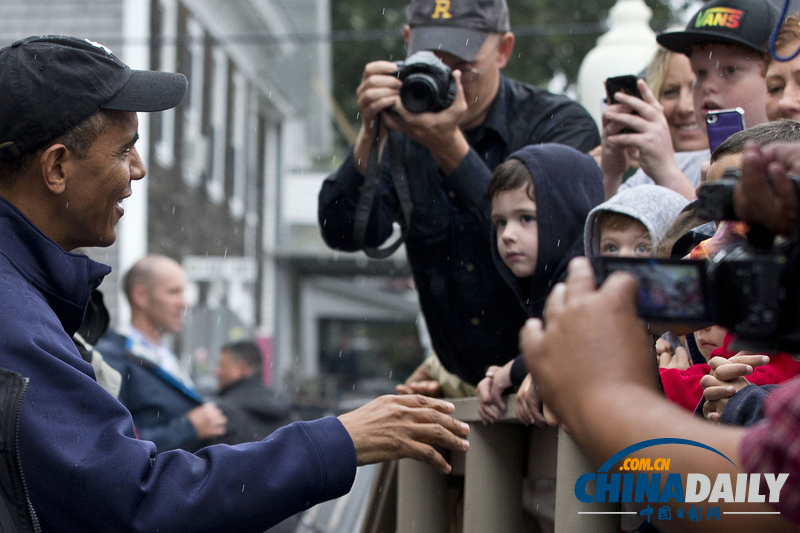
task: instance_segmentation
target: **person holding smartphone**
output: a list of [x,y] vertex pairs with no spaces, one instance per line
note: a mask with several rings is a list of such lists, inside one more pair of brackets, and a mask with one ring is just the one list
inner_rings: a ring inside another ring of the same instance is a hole
[[[709,158],[707,137],[695,118],[691,95],[694,77],[687,57],[662,49],[657,50],[647,69],[647,84],[641,80],[637,81],[637,88],[641,96],[637,98],[628,92],[609,94],[610,104],[603,114],[601,167],[603,171],[607,199],[611,197],[620,189],[647,183],[656,183],[674,190],[688,199],[694,199],[694,189],[699,182],[700,165]],[[631,165],[632,155],[638,155],[640,169],[623,184],[623,176]],[[614,86],[606,84],[608,92],[614,90]]]
[[[670,51],[687,56],[696,81],[692,84],[692,100],[697,126],[705,132],[708,111],[740,107],[744,110],[747,126],[754,126],[767,121],[766,106],[767,94],[764,76],[766,46],[777,19],[777,13],[767,0],[713,0],[704,4],[692,17],[684,30],[665,31],[657,36],[658,43]],[[621,94],[619,100],[630,109],[609,106],[603,120],[603,166],[607,195],[613,195],[622,182],[624,160],[621,154],[622,146],[639,148],[641,167],[647,175],[630,183],[633,185],[648,177],[657,183],[674,189],[692,199],[694,192],[688,193],[687,185],[698,185],[700,181],[699,169],[681,179],[675,171],[677,166],[670,161],[670,144],[656,134],[664,129],[658,128],[653,110],[631,97]],[[625,126],[641,132],[637,134],[618,135]],[[724,23],[728,18],[709,16],[715,13],[731,13],[730,24]],[[650,103],[646,91],[642,91],[645,103]],[[630,110],[638,112],[640,117],[629,115]]]

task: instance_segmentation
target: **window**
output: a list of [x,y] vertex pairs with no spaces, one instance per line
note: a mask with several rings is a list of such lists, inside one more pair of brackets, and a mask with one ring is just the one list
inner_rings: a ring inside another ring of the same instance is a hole
[[233,77],[234,102],[233,119],[233,136],[232,140],[233,154],[233,182],[232,193],[228,203],[233,218],[240,218],[244,215],[245,207],[245,194],[247,182],[248,166],[247,152],[248,130],[248,105],[249,101],[247,80],[240,72],[236,72]]
[[208,167],[208,154],[209,142],[208,137],[203,135],[203,117],[205,77],[205,32],[198,22],[191,17],[187,17],[186,27],[189,40],[187,48],[189,59],[189,74],[190,78],[188,100],[188,107],[184,115],[183,147],[182,154],[184,159],[182,166],[184,181],[190,185],[199,185],[203,173]]
[[[177,54],[178,12],[177,0],[159,0],[159,8],[162,14],[162,20],[160,37],[161,43],[159,58],[159,70],[171,72],[176,72]],[[176,117],[175,108],[163,112],[161,118],[161,127],[160,138],[155,147],[155,156],[161,167],[170,168],[174,165],[175,138],[175,125]]]
[[211,178],[207,183],[208,194],[212,201],[219,203],[224,200],[224,189],[226,168],[227,142],[228,80],[228,59],[223,49],[216,47],[213,52],[213,74],[212,123],[213,137]]

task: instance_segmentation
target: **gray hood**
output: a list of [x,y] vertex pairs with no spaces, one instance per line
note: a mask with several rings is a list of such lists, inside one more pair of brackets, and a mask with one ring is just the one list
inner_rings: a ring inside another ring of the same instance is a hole
[[585,224],[584,233],[584,243],[585,255],[591,260],[599,254],[599,232],[596,224],[599,214],[604,211],[620,213],[631,217],[641,222],[648,229],[654,250],[674,220],[683,208],[689,201],[677,192],[659,185],[643,184],[622,191],[590,211]]

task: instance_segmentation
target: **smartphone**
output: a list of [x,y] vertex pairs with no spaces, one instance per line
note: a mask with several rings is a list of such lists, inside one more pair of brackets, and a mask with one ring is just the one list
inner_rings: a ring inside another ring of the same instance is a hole
[[693,326],[697,329],[714,324],[710,307],[709,285],[707,281],[707,264],[705,260],[693,260],[617,257],[598,257],[593,260],[598,286],[614,271],[621,270],[631,273],[638,281],[637,307],[639,316],[649,322],[667,324],[681,324]]
[[642,96],[638,88],[637,82],[638,78],[633,75],[621,75],[623,76],[610,77],[606,79],[606,85],[607,99],[609,105],[617,103],[614,96],[618,91],[642,99]]
[[735,109],[713,110],[708,111],[706,118],[707,131],[708,135],[710,151],[713,153],[715,149],[731,135],[745,129],[744,112],[743,108],[733,108]]
[[[637,83],[638,78],[633,75],[621,75],[623,76],[610,77],[605,80],[608,106],[617,103],[614,96],[617,92],[622,92],[629,95],[642,99],[642,96],[638,88]],[[619,133],[636,133],[636,131],[630,128],[625,128]],[[637,114],[634,110],[632,114]]]

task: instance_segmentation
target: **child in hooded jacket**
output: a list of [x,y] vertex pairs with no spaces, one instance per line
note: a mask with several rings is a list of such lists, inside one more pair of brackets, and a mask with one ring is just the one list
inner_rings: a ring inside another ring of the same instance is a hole
[[588,214],[584,230],[584,249],[586,257],[590,259],[600,256],[629,257],[654,257],[656,248],[677,216],[689,201],[685,197],[666,187],[650,184],[643,184],[620,192],[596,207]]
[[[601,171],[592,157],[566,146],[551,143],[528,146],[510,155],[507,161],[497,167],[489,184],[487,194],[492,203],[493,249],[495,264],[503,278],[517,295],[520,304],[530,317],[541,317],[546,299],[552,287],[565,278],[568,260],[583,254],[583,231],[586,217],[592,208],[604,199]],[[479,412],[484,423],[495,423],[506,409],[501,396],[510,386],[520,386],[517,398],[517,414],[523,422],[540,425],[545,422],[521,356],[501,367],[492,366],[478,386]]]

